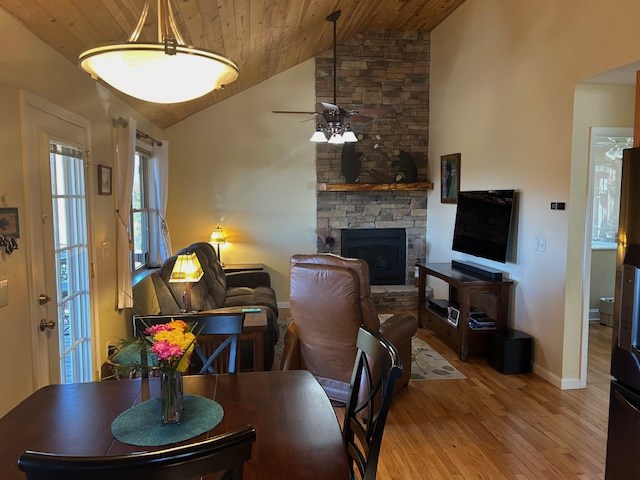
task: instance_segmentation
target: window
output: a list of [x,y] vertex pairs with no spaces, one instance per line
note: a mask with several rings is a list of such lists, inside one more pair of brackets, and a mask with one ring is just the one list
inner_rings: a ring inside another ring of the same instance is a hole
[[595,163],[592,229],[592,248],[599,249],[616,248],[616,242],[618,229],[619,209],[622,163],[622,150],[633,146],[633,138],[626,136],[613,136],[597,135],[595,139],[595,148],[593,148]]
[[133,245],[131,262],[133,272],[148,266],[150,238],[149,219],[150,210],[149,207],[149,180],[148,170],[149,158],[147,153],[140,150],[137,150],[135,156],[132,199],[131,218],[130,224],[132,229],[131,236],[133,240]]

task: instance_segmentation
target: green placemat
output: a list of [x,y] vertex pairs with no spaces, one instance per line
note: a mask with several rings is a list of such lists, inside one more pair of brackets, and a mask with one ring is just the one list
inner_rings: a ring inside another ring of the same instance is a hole
[[224,413],[221,405],[214,401],[200,396],[184,395],[184,412],[180,424],[172,424],[162,425],[162,414],[161,399],[157,397],[135,406],[120,414],[112,423],[111,428],[113,436],[120,442],[138,446],[157,446],[180,442],[199,435],[213,428],[221,422]]

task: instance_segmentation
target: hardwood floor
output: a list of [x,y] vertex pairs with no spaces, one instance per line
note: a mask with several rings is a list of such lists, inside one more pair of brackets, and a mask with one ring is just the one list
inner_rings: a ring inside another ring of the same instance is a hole
[[535,375],[503,375],[491,368],[484,358],[473,358],[467,362],[460,362],[454,352],[427,331],[422,329],[417,333],[468,378],[460,380],[414,381],[395,398],[387,421],[378,471],[379,480],[436,479],[536,479],[603,479],[604,473],[609,395],[611,328],[595,324],[590,326],[588,389],[561,391]]

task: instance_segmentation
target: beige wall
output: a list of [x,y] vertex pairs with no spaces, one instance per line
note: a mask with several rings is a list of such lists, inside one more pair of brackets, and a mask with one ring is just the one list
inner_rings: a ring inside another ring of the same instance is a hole
[[[586,162],[575,161],[572,169],[573,105],[575,85],[584,78],[640,59],[640,44],[637,40],[636,20],[640,14],[640,3],[634,0],[619,0],[614,9],[598,0],[542,0],[538,2],[485,0],[466,2],[431,33],[430,174],[437,187],[440,180],[439,159],[442,154],[462,152],[461,184],[462,190],[477,189],[516,188],[521,191],[517,230],[517,259],[505,265],[481,260],[477,261],[505,270],[515,282],[511,312],[513,326],[535,336],[535,371],[555,385],[569,388],[578,386],[582,303],[583,220],[585,203],[575,199],[570,191],[586,189]],[[447,261],[461,256],[450,249],[456,206],[440,204],[438,189],[429,194],[427,237],[430,261]],[[546,253],[534,251],[535,236],[546,236]],[[567,211],[552,211],[549,207],[551,201],[567,202]],[[605,25],[616,25],[615,35],[595,35]]]
[[314,129],[314,121],[302,122],[309,117],[297,115],[275,115],[273,109],[315,111],[315,63],[309,60],[233,97],[211,107],[167,129],[166,134],[171,146],[170,179],[167,218],[175,251],[197,241],[208,241],[212,229],[218,224],[224,228],[228,241],[221,249],[222,260],[227,263],[259,262],[265,264],[280,303],[288,301],[288,265],[290,256],[296,253],[314,252],[316,247],[315,232],[315,145],[308,141]]
[[[95,83],[75,66],[43,43],[0,9],[0,146],[1,156],[0,193],[5,192],[8,206],[18,207],[20,216],[25,215],[25,198],[33,188],[40,188],[23,179],[22,169],[19,106],[19,90],[24,89],[89,120],[91,124],[92,164],[89,179],[94,186],[97,182],[96,163],[111,165],[110,136],[107,117],[96,91]],[[9,278],[9,306],[0,308],[0,328],[3,333],[0,339],[0,382],[4,386],[0,395],[0,416],[32,392],[31,333],[37,333],[30,327],[29,305],[36,301],[35,296],[29,296],[26,267],[30,232],[22,228],[19,250],[10,256],[0,256],[0,279]],[[96,255],[96,284],[98,303],[95,340],[99,355],[95,360],[96,366],[103,361],[106,342],[125,336],[127,323],[124,316],[115,312],[115,253],[103,260],[101,253]],[[97,196],[91,197],[93,244],[89,246],[95,251],[105,241],[111,243],[113,253],[115,249],[113,196]],[[114,116],[136,116],[140,126],[154,136],[160,132],[116,98],[111,98],[110,114]]]

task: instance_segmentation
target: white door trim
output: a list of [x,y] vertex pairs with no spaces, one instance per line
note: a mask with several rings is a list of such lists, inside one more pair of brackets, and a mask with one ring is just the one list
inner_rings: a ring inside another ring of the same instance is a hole
[[[29,160],[30,147],[28,140],[27,108],[31,107],[53,116],[63,121],[84,129],[85,133],[84,141],[85,145],[87,172],[86,188],[89,259],[91,265],[90,280],[91,322],[93,373],[99,370],[97,363],[97,349],[100,342],[98,324],[98,302],[96,296],[96,281],[94,277],[95,253],[92,224],[94,177],[90,154],[91,150],[91,139],[90,122],[86,119],[25,90],[19,90],[20,106],[21,147],[24,191],[28,192],[41,186],[33,180],[39,175]],[[39,223],[43,220],[33,212],[40,211],[39,195],[34,196],[25,194],[25,231],[29,233],[26,237],[26,249],[28,296],[28,307],[30,322],[31,343],[34,360],[32,366],[33,390],[43,387],[38,368],[39,363],[39,341],[36,328],[39,323],[39,311],[37,284],[36,279],[39,272],[38,267],[34,261],[36,249],[41,248],[34,234],[40,228]]]
[[595,164],[593,150],[593,139],[597,136],[633,136],[633,128],[627,127],[590,127],[587,166],[587,191],[586,200],[583,270],[583,287],[582,291],[583,295],[581,309],[582,327],[580,361],[580,371],[579,388],[587,388],[588,358],[589,317],[591,265],[592,247],[593,198],[594,192]]

